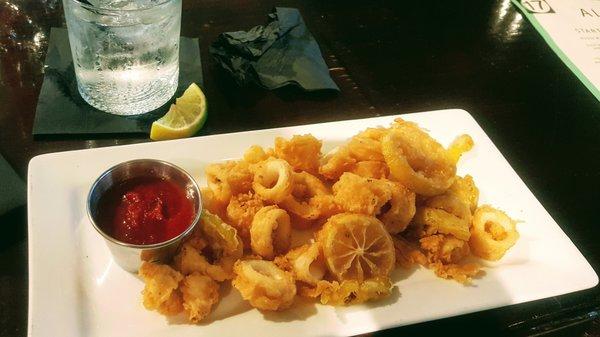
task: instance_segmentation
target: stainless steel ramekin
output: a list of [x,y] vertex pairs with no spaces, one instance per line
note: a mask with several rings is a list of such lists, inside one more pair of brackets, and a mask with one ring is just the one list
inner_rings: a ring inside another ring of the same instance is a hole
[[[137,159],[117,164],[106,171],[91,185],[87,200],[87,212],[89,220],[98,233],[102,235],[116,263],[125,270],[131,272],[137,272],[143,261],[152,261],[167,262],[177,250],[182,241],[193,232],[194,228],[199,221],[202,209],[201,195],[197,183],[186,171],[168,162],[150,159]],[[138,177],[156,177],[166,179],[177,184],[183,188],[194,204],[195,216],[187,228],[179,235],[167,241],[146,245],[137,245],[119,241],[103,231],[96,220],[98,216],[98,202],[100,198],[109,188],[129,179]]]

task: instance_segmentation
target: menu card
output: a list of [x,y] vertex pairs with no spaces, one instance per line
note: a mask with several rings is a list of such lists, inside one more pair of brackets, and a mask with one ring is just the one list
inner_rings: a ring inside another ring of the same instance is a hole
[[600,99],[600,1],[596,0],[511,0],[523,13],[539,32],[553,50],[576,75],[598,100]]

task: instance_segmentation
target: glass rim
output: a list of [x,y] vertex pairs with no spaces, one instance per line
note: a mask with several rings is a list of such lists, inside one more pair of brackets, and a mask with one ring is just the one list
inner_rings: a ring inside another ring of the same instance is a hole
[[157,3],[147,7],[132,9],[123,9],[113,8],[99,7],[92,4],[88,2],[86,3],[80,0],[69,0],[77,5],[90,10],[97,10],[106,12],[117,13],[124,13],[139,12],[149,10],[165,4],[170,2],[174,2],[178,0],[163,0]]

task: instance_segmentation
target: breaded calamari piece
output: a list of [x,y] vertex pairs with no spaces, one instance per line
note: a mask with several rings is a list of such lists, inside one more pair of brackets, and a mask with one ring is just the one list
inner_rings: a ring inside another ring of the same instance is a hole
[[304,135],[296,135],[288,140],[278,136],[275,140],[274,153],[277,158],[283,159],[289,163],[295,171],[305,171],[314,174],[318,173],[321,151],[322,142],[309,134]]
[[261,208],[265,206],[263,201],[259,196],[251,192],[239,194],[231,198],[226,210],[226,215],[227,223],[236,229],[238,234],[243,241],[246,247],[250,247],[250,229],[254,216]]
[[145,287],[142,292],[143,298],[143,304],[146,309],[152,310],[160,309],[161,305],[169,300],[173,291],[178,288],[179,282],[183,279],[183,275],[169,266],[167,265],[150,262],[143,262],[138,273],[144,279]]
[[335,202],[347,212],[358,213],[368,215],[375,215],[379,214],[381,209],[392,197],[392,191],[390,185],[386,182],[381,180],[370,178],[364,178],[352,173],[346,172],[340,178],[332,187]]
[[227,271],[221,266],[212,264],[197,250],[192,246],[186,243],[181,248],[179,253],[174,258],[173,266],[184,275],[188,275],[194,273],[198,273],[209,276],[214,280],[220,282],[233,277],[233,273],[231,270]]
[[219,285],[209,277],[196,272],[185,277],[181,284],[180,289],[183,296],[183,307],[190,321],[196,323],[208,316],[211,311],[213,306],[219,301]]

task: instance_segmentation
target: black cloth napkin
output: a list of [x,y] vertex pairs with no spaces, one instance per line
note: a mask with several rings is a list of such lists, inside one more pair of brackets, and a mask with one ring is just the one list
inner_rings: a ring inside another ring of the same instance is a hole
[[48,51],[45,62],[44,78],[37,106],[33,130],[34,136],[55,135],[101,134],[148,133],[152,122],[166,113],[170,104],[193,82],[201,86],[203,82],[201,62],[199,50],[198,39],[181,37],[179,60],[180,64],[178,88],[172,100],[161,107],[148,113],[136,116],[117,116],[100,111],[87,104],[79,94],[75,77],[67,30],[63,28],[51,28]]
[[297,85],[308,91],[324,89],[340,90],[330,77],[328,67],[324,61],[318,45],[314,38],[307,28],[299,11],[294,8],[286,8],[276,7],[274,12],[268,15],[269,21],[267,25],[254,27],[247,31],[228,32],[220,34],[216,41],[210,46],[210,52],[218,63],[241,85],[255,83],[269,89],[274,89],[290,84]]
[[0,154],[0,215],[26,203],[26,189],[25,184],[5,159]]

